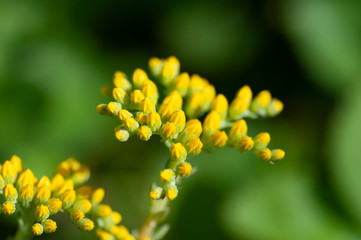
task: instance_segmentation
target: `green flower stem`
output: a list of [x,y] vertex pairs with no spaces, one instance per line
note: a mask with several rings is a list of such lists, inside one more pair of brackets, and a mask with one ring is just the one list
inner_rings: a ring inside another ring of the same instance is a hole
[[31,231],[31,228],[34,222],[35,222],[35,218],[33,215],[33,211],[30,209],[24,209],[24,208],[19,211],[20,215],[18,221],[18,228],[13,240],[29,240],[33,238],[34,237]]
[[168,214],[169,210],[168,205],[169,200],[165,198],[161,200],[152,200],[152,205],[148,214],[140,230],[139,231],[138,240],[143,240],[141,239],[147,238],[151,239],[157,226],[165,219]]

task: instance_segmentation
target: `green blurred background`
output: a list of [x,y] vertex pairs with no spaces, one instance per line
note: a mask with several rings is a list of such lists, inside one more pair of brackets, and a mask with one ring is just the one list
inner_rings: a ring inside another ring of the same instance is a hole
[[[173,54],[180,59],[183,71],[198,73],[206,78],[231,100],[238,88],[248,83],[255,92],[266,89],[285,103],[285,111],[274,119],[248,121],[251,135],[261,131],[269,131],[272,138],[271,146],[286,149],[286,159],[274,165],[263,163],[251,154],[241,154],[233,149],[224,149],[192,159],[191,163],[198,168],[197,174],[185,180],[178,198],[171,203],[171,213],[168,219],[172,226],[165,239],[232,239],[268,240],[299,239],[361,239],[361,159],[359,150],[361,131],[361,1],[268,0],[186,1],[87,1],[83,0],[45,1],[13,1],[1,0],[0,5],[0,154],[2,163],[13,154],[19,155],[27,168],[33,169],[37,176],[52,175],[57,164],[68,157],[73,156],[90,165],[92,172],[91,185],[106,188],[106,201],[123,214],[125,225],[132,229],[139,228],[148,210],[147,194],[152,181],[157,180],[169,152],[155,137],[149,142],[142,142],[135,138],[121,145],[114,137],[113,128],[117,123],[116,119],[99,116],[95,109],[97,104],[109,101],[98,92],[101,86],[111,82],[114,70],[122,70],[129,74],[137,67],[146,67],[150,56],[167,57]],[[40,239],[95,239],[94,234],[78,231],[65,214],[54,219],[58,221],[58,231]],[[1,239],[16,231],[16,220],[0,216]]]

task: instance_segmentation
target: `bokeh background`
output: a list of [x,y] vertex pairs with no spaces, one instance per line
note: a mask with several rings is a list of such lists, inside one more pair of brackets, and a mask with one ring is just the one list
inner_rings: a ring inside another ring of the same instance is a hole
[[[148,210],[147,194],[152,181],[157,180],[169,152],[155,137],[149,142],[142,142],[135,138],[121,145],[114,137],[113,128],[117,123],[116,119],[99,116],[95,109],[96,105],[109,101],[98,92],[101,86],[111,82],[114,70],[122,70],[129,74],[137,67],[146,68],[150,56],[167,57],[174,54],[180,59],[182,71],[203,75],[231,100],[239,87],[249,83],[255,93],[266,88],[285,103],[284,112],[276,118],[248,121],[252,136],[261,131],[269,131],[272,137],[271,146],[286,149],[286,159],[274,165],[263,163],[251,154],[241,154],[233,149],[227,148],[190,160],[198,169],[197,174],[185,180],[178,198],[171,203],[171,213],[168,219],[172,226],[165,239],[232,239],[268,240],[299,239],[361,239],[361,159],[360,155],[361,127],[361,1],[265,0],[189,1],[87,1],[83,0],[45,1],[12,1],[2,0],[0,4],[0,154],[2,163],[13,154],[21,156],[26,167],[33,169],[37,176],[52,175],[58,163],[73,155],[92,169],[91,185],[106,188],[106,201],[123,214],[124,224],[133,229],[139,228]],[[95,239],[94,234],[78,231],[65,214],[57,217],[58,229],[54,234],[42,236],[38,239]],[[16,220],[0,216],[1,240],[16,231]]]

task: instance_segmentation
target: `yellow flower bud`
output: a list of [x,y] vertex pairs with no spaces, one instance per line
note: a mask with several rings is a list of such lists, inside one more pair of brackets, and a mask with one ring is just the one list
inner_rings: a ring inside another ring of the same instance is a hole
[[176,198],[178,194],[178,190],[176,186],[171,186],[167,188],[166,193],[166,197],[170,200],[172,200]]
[[226,133],[224,132],[226,131],[217,131],[212,137],[212,143],[214,147],[219,148],[224,147],[226,144],[228,140],[228,137]]
[[197,138],[201,135],[202,131],[202,126],[201,122],[197,119],[193,119],[188,121],[187,122],[185,128],[181,134],[180,138],[183,142],[187,142],[191,139],[193,138]]
[[245,98],[249,103],[252,99],[252,94],[253,96],[251,89],[248,85],[246,85],[244,86],[238,90],[236,97],[237,98]]
[[83,219],[79,221],[78,225],[80,229],[86,231],[90,231],[94,229],[94,222],[91,220],[87,218],[83,218]]
[[152,112],[155,112],[156,108],[155,110],[155,105],[152,99],[151,99],[147,97],[148,98],[143,99],[141,103],[140,110],[141,111],[145,113],[146,114],[148,114]]
[[9,161],[5,161],[3,165],[1,167],[1,171],[0,169],[1,174],[3,177],[6,184],[13,184],[15,182],[17,174],[17,168]]
[[175,77],[179,74],[180,64],[177,58],[173,56],[170,56],[164,63],[164,64],[162,72],[162,83],[167,86],[168,85],[170,84]]
[[188,93],[188,89],[190,82],[190,78],[188,73],[182,73],[178,75],[174,81],[174,88],[184,97]]
[[139,123],[133,118],[127,118],[126,120],[125,118],[124,125],[129,132],[133,132],[137,130],[139,127]]
[[95,189],[92,195],[91,200],[91,201],[95,203],[99,203],[103,200],[105,193],[104,189],[102,188],[98,188],[96,189]]
[[124,73],[120,72],[121,71],[116,71],[114,75],[113,82],[114,87],[119,88],[120,88],[126,91],[130,91],[132,87],[131,83],[128,81]]
[[152,133],[151,129],[147,126],[142,126],[139,128],[138,135],[139,139],[143,140],[144,141],[148,141],[152,135]]
[[58,198],[51,198],[48,202],[48,207],[51,215],[55,214],[61,210],[62,208],[62,201]]
[[77,199],[89,199],[92,193],[92,187],[86,185],[81,187],[76,190]]
[[2,206],[2,212],[6,214],[6,215],[10,215],[14,213],[16,209],[15,206],[15,204],[13,202],[7,201],[3,203]]
[[228,102],[226,98],[223,94],[218,94],[214,100],[212,104],[211,109],[213,111],[215,111],[219,113],[221,118],[224,119],[227,115],[228,106]]
[[128,118],[132,118],[133,116],[133,114],[126,110],[119,110],[118,115],[119,120],[123,121]]
[[71,189],[67,190],[61,195],[61,199],[63,203],[62,206],[65,209],[69,208],[70,207],[71,207],[74,202],[76,198],[76,194],[74,190],[69,190]]
[[71,167],[69,162],[65,161],[64,161],[60,163],[58,167],[56,172],[60,174],[65,177],[69,176],[71,172]]
[[10,201],[11,202],[16,203],[18,197],[18,193],[16,189],[13,184],[6,184],[3,189],[3,194],[6,200],[6,201]]
[[96,108],[97,112],[102,115],[111,115],[111,114],[108,110],[108,105],[106,104],[99,104]]
[[37,203],[46,203],[49,199],[51,195],[51,187],[49,186],[40,186],[42,187],[38,187],[36,192],[35,199]]
[[149,80],[148,80],[144,82],[143,83],[141,86],[141,90],[146,98],[148,98],[152,99],[154,103],[156,103],[158,99],[159,93],[158,95],[158,90],[156,85],[153,81]]
[[149,61],[149,67],[151,71],[154,76],[159,76],[161,74],[163,67],[164,62],[160,59],[155,57],[152,57]]
[[187,142],[185,146],[187,150],[187,153],[194,156],[198,155],[200,153],[203,146],[203,144],[199,138],[192,138],[191,140]]
[[57,227],[57,226],[56,222],[50,219],[46,219],[48,220],[45,220],[42,224],[44,228],[45,233],[52,233],[56,231]]
[[220,128],[221,124],[221,119],[219,115],[216,111],[210,111],[212,112],[208,113],[203,123],[203,130],[205,134],[209,136],[212,135]]
[[176,143],[172,145],[170,149],[171,157],[174,159],[178,160],[183,161],[185,160],[187,156],[187,152],[184,146],[180,143]]
[[216,94],[216,91],[214,86],[210,84],[207,84],[202,92],[203,97],[205,101],[202,107],[202,111],[204,112],[209,110],[211,103],[214,99]]
[[176,111],[170,116],[169,121],[174,123],[175,124],[177,128],[177,132],[179,133],[180,132],[184,129],[186,121],[186,117],[184,112],[183,110],[179,110],[177,111]]
[[119,111],[120,110],[122,109],[122,105],[120,103],[116,102],[109,102],[107,106],[107,108],[108,112],[109,112],[114,115],[117,115]]
[[154,200],[156,200],[160,199],[160,198],[162,194],[163,189],[159,187],[154,188],[151,192],[150,191],[149,197]]
[[112,213],[112,210],[110,206],[106,204],[100,204],[97,210],[97,214],[101,217],[104,218],[108,216]]
[[78,222],[84,218],[85,216],[84,212],[80,210],[75,210],[71,215],[71,217],[74,222]]
[[18,200],[24,207],[29,207],[32,200],[33,200],[34,194],[34,186],[30,185],[25,185],[27,186],[23,186],[20,190],[20,196]]
[[159,114],[156,112],[152,112],[147,116],[147,120],[146,122],[148,126],[149,126],[152,131],[154,131],[154,132],[159,130],[162,124],[161,118]]
[[122,220],[122,215],[119,213],[115,211],[113,211],[111,215],[111,218],[114,225],[119,224]]
[[256,150],[260,150],[264,148],[268,145],[270,141],[270,137],[269,133],[265,132],[261,133],[259,133],[254,139],[254,149]]
[[271,159],[272,154],[270,149],[266,148],[265,148],[261,150],[260,150],[258,154],[259,159],[263,161],[266,161]]
[[238,97],[233,100],[230,105],[229,112],[229,117],[234,120],[242,118],[244,114],[245,114],[249,107],[250,102],[249,101],[246,96],[241,96],[243,97]]
[[74,188],[74,184],[72,180],[68,179],[69,180],[65,180],[61,186],[58,191],[58,194],[61,194],[68,190],[73,190]]
[[119,226],[114,226],[111,228],[111,232],[119,239],[124,239],[125,237],[129,235],[129,231],[128,230],[125,226],[121,225]]
[[271,93],[267,90],[263,90],[265,91],[261,91],[254,99],[252,103],[251,110],[263,116],[266,114],[265,109],[267,107],[271,100]]
[[36,183],[37,187],[46,186],[51,186],[51,184],[50,180],[47,176],[43,176],[37,183],[37,185]]
[[241,119],[236,121],[232,124],[231,130],[230,128],[229,135],[230,139],[234,145],[239,142],[239,140],[247,134],[248,128],[245,120]]
[[138,123],[142,125],[146,123],[147,119],[147,115],[146,115],[142,112],[140,112],[136,115],[135,119]]
[[53,178],[51,182],[51,187],[53,191],[56,191],[57,190],[63,185],[64,181],[64,177],[60,174],[56,174]]
[[279,149],[274,149],[270,152],[272,153],[271,160],[272,161],[282,160],[284,158],[285,154],[285,152],[283,150]]
[[13,164],[14,168],[14,170],[18,173],[20,173],[23,169],[23,165],[21,159],[21,158],[16,155],[13,155],[10,159],[9,161]]
[[282,102],[279,100],[275,98],[273,98],[267,107],[267,111],[268,115],[272,117],[278,115],[281,111],[282,113],[283,107],[284,107]]
[[76,210],[80,210],[84,212],[85,213],[89,212],[92,207],[92,203],[88,200],[86,199],[82,199],[84,200],[78,200],[74,202],[73,209]]
[[240,142],[238,146],[238,148],[243,154],[246,151],[250,150],[254,146],[254,142],[251,137],[247,136],[246,136],[242,138],[241,137]]
[[32,233],[36,236],[40,236],[43,232],[43,226],[39,223],[35,223],[32,227]]
[[118,102],[122,104],[125,102],[127,95],[126,91],[121,88],[114,88],[112,92],[113,96],[114,99]]
[[113,240],[115,239],[113,235],[110,233],[103,230],[99,228],[97,228],[96,231],[96,235],[99,240]]
[[162,104],[159,109],[159,111],[158,111],[163,120],[166,119],[168,119],[171,115],[171,114],[177,110],[172,104]]
[[132,81],[133,79],[133,83],[135,87],[136,88],[140,88],[144,81],[148,80],[148,77],[145,71],[139,68],[135,70],[133,74]]
[[138,108],[139,110],[140,104],[144,98],[145,98],[143,93],[139,90],[137,89],[132,92],[131,92],[130,96],[131,102],[137,110]]
[[183,177],[186,177],[190,175],[192,171],[192,167],[190,163],[185,162],[181,162],[183,163],[178,164],[177,168],[178,172],[179,175]]
[[162,181],[166,181],[165,182],[174,180],[175,173],[174,173],[172,169],[164,169],[166,170],[162,170],[160,173],[160,177]]
[[49,209],[46,205],[40,204],[42,205],[37,206],[35,209],[35,216],[37,220],[42,221],[43,221],[48,218],[50,214]]
[[179,92],[175,90],[176,91],[173,91],[163,100],[162,105],[165,104],[171,104],[175,110],[174,111],[181,109],[181,108],[183,104],[183,99]]
[[202,93],[200,92],[195,92],[195,93],[191,95],[187,102],[185,109],[185,111],[190,118],[194,118],[198,116],[205,101],[204,102],[204,97]]
[[194,74],[191,76],[189,88],[190,94],[192,94],[198,91],[199,91],[203,90],[208,83],[205,79],[201,78],[198,74]]
[[177,133],[177,128],[175,124],[171,122],[167,122],[167,123],[163,125],[162,129],[161,136],[163,139],[171,139],[175,138],[175,137]]
[[126,142],[129,138],[129,132],[126,130],[121,129],[121,130],[116,131],[115,134],[116,139],[121,142]]

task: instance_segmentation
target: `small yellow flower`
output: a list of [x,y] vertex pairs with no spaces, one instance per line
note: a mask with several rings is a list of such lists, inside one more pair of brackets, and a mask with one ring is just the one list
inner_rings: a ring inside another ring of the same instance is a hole
[[185,146],[187,150],[187,153],[190,155],[196,156],[197,155],[200,153],[203,146],[203,144],[199,138],[192,138],[191,140],[187,142]]
[[86,231],[90,231],[94,229],[94,222],[91,220],[87,218],[83,218],[83,219],[79,221],[78,225],[80,229]]
[[152,191],[151,191],[149,195],[151,199],[156,200],[160,199],[160,198],[162,194],[163,189],[159,187],[154,188]]
[[113,211],[111,215],[111,218],[114,225],[115,223],[115,225],[120,223],[122,220],[122,215],[119,213],[115,211]]
[[160,128],[162,124],[161,118],[159,114],[160,113],[155,112],[151,112],[147,117],[146,122],[148,126],[149,126],[152,131],[158,131]]
[[16,203],[18,197],[18,193],[16,189],[13,184],[6,184],[3,189],[3,193],[6,200],[6,201],[10,201],[11,202]]
[[152,99],[148,97],[144,99],[143,99],[141,103],[140,110],[146,114],[148,114],[152,112],[155,112],[155,105]]
[[254,149],[256,150],[260,150],[264,148],[268,145],[270,141],[270,137],[269,133],[265,132],[261,133],[259,133],[254,139]]
[[110,233],[100,229],[99,227],[96,231],[96,235],[99,240],[113,240],[115,239],[113,235]]
[[82,199],[84,200],[78,200],[74,202],[73,209],[75,210],[79,210],[84,212],[85,213],[86,213],[90,211],[92,207],[92,203],[88,200],[86,199]]
[[46,203],[49,199],[51,196],[51,187],[49,186],[40,186],[42,187],[38,187],[36,192],[35,199],[37,203]]
[[230,128],[229,135],[230,139],[233,143],[234,144],[236,143],[243,137],[247,134],[248,128],[245,120],[241,119],[242,120],[238,120],[233,123],[231,129]]
[[52,178],[51,183],[51,187],[53,191],[57,190],[63,185],[64,181],[64,177],[60,174],[57,174]]
[[198,116],[201,111],[203,104],[204,106],[205,101],[204,97],[202,93],[198,91],[191,95],[188,100],[185,109],[185,111],[190,118],[193,118],[198,117]]
[[100,204],[98,210],[97,208],[97,212],[99,216],[104,218],[108,216],[112,213],[112,210],[110,206],[106,204]]
[[251,88],[247,85],[246,85],[244,86],[238,90],[236,97],[237,98],[245,98],[249,103],[252,99],[252,94],[253,96]]
[[45,220],[42,224],[45,232],[46,233],[52,233],[56,231],[57,227],[57,226],[56,222],[50,219]]
[[271,159],[272,154],[270,149],[266,148],[265,148],[261,150],[260,150],[258,154],[259,159],[263,161],[266,161]]
[[27,186],[23,186],[20,190],[20,196],[18,200],[24,207],[29,207],[32,200],[33,200],[34,194],[34,186],[30,185],[25,185]]
[[134,106],[135,108],[139,109],[140,105],[140,104],[144,98],[145,98],[143,92],[137,89],[132,92],[131,91],[130,98],[131,102]]
[[163,125],[161,133],[161,137],[164,139],[171,139],[175,138],[175,137],[177,133],[177,126],[172,122],[167,122],[167,123]]
[[163,67],[164,62],[160,59],[155,57],[152,57],[149,61],[149,67],[151,71],[154,76],[159,76],[161,74]]
[[176,198],[178,194],[178,190],[176,186],[171,186],[173,187],[168,187],[168,189],[166,191],[166,197],[170,200],[172,200]]
[[113,92],[113,98],[118,102],[122,104],[124,103],[127,96],[126,90],[125,92],[122,88],[114,88],[112,94]]
[[43,176],[37,183],[36,186],[39,187],[46,186],[50,186],[51,188],[51,183],[49,178],[47,176]]
[[96,203],[100,203],[103,199],[105,194],[105,190],[102,188],[98,188],[96,189],[95,189],[92,195],[91,200],[92,202]]
[[61,210],[62,208],[62,201],[58,198],[51,198],[48,202],[48,207],[51,215],[55,214]]
[[271,160],[273,161],[282,160],[284,158],[285,154],[285,152],[283,150],[279,149],[274,149],[270,152],[272,153]]
[[226,144],[228,140],[228,137],[226,133],[224,132],[226,131],[217,131],[212,137],[212,143],[214,147],[219,148],[224,147]]
[[136,131],[139,127],[140,126],[138,122],[133,118],[127,118],[126,120],[125,118],[124,125],[128,131],[132,133],[132,132]]
[[129,235],[129,231],[128,230],[125,226],[121,225],[119,226],[115,226],[111,228],[111,232],[118,238],[120,239],[124,239],[125,237]]
[[2,213],[3,211],[6,215],[10,215],[14,213],[16,209],[15,208],[15,204],[13,202],[7,201],[3,203],[2,206]]
[[221,124],[221,119],[219,115],[216,111],[210,111],[212,112],[208,113],[203,123],[203,132],[207,135],[209,136],[212,135],[220,128]]
[[157,87],[154,82],[150,80],[146,80],[141,86],[141,90],[145,97],[148,98],[152,99],[154,103],[156,103],[158,99],[158,95],[159,96]]
[[36,219],[40,220],[38,221],[43,221],[48,218],[50,214],[48,206],[42,204],[38,206],[37,206],[35,210],[35,215]]
[[214,100],[211,107],[211,110],[214,111],[218,112],[220,115],[221,119],[224,119],[227,115],[228,106],[228,102],[226,98],[223,94],[218,94]]
[[139,68],[134,71],[132,79],[133,81],[134,86],[139,89],[143,83],[144,81],[148,80],[148,77],[145,71]]
[[116,102],[110,102],[109,104],[108,102],[107,108],[108,112],[109,112],[114,115],[117,115],[119,111],[120,110],[122,109],[122,105],[120,103]]
[[10,159],[9,161],[13,164],[14,170],[18,173],[20,173],[23,169],[23,165],[20,157],[16,155],[13,155]]
[[128,118],[132,118],[133,116],[133,114],[126,110],[119,110],[118,115],[119,120],[123,121]]
[[190,175],[192,171],[192,167],[190,163],[185,162],[181,162],[183,163],[178,164],[177,168],[178,172],[179,175],[183,177],[186,177]]
[[92,192],[92,188],[93,187],[89,186],[86,185],[81,187],[76,190],[77,199],[89,199],[91,196]]
[[68,179],[69,180],[65,180],[57,192],[60,195],[64,193],[65,191],[69,190],[73,190],[74,188],[74,184],[72,180]]
[[242,97],[238,97],[233,100],[230,105],[229,112],[229,117],[233,120],[234,120],[242,118],[244,113],[248,110],[250,102],[249,101],[247,97],[243,95]]
[[180,64],[177,58],[173,56],[172,56],[168,58],[164,63],[162,71],[162,83],[165,85],[169,85],[174,78],[179,74]]
[[35,223],[32,227],[32,233],[36,236],[40,236],[43,232],[43,226],[39,223]]
[[182,110],[177,110],[170,116],[169,121],[174,123],[175,124],[177,128],[177,132],[179,133],[180,132],[184,129],[186,121],[186,117],[184,111]]
[[127,141],[129,138],[129,132],[126,130],[123,129],[119,130],[115,132],[115,136],[118,141],[123,142]]
[[160,173],[160,177],[162,181],[170,181],[174,179],[175,173],[174,174],[173,170],[169,169],[164,169],[166,170],[162,170]]
[[[146,123],[147,119],[147,115],[146,115],[142,112],[138,112],[140,113],[137,113],[135,118],[138,123],[142,125]],[[149,113],[148,117],[150,115]]]
[[130,82],[129,81],[126,77],[124,73],[119,71],[116,71],[114,75],[113,82],[113,84],[116,88],[120,88],[126,91],[130,91],[132,87]]
[[144,141],[148,141],[150,138],[152,134],[152,133],[151,129],[147,126],[142,126],[139,128],[138,135],[139,139],[143,140]]
[[202,131],[202,126],[201,122],[197,119],[193,119],[188,121],[187,122],[184,131],[181,133],[183,141],[186,142],[193,138],[197,138],[201,135]]
[[282,102],[279,100],[275,98],[273,98],[267,107],[267,111],[268,115],[272,117],[278,115],[281,111],[282,113],[283,107],[284,107]]
[[184,161],[186,159],[187,153],[187,152],[184,146],[180,143],[175,143],[177,144],[173,144],[170,149],[171,156],[172,158],[180,161]]
[[251,110],[261,115],[265,115],[265,108],[267,107],[271,100],[271,93],[267,90],[263,90],[255,97],[252,103]]
[[84,212],[80,210],[75,210],[71,215],[71,217],[74,222],[78,222],[82,220],[85,216]]
[[74,190],[69,190],[71,189],[67,190],[61,195],[61,199],[63,203],[62,206],[65,209],[69,208],[70,207],[71,207],[74,202],[76,198],[76,194]]
[[5,161],[3,165],[1,167],[0,172],[3,177],[6,184],[13,184],[15,182],[17,174],[17,168],[9,161]]
[[106,104],[99,104],[96,108],[97,112],[102,115],[110,115],[109,111],[108,110],[108,105]]
[[241,137],[240,142],[238,148],[243,154],[244,152],[252,149],[254,145],[254,142],[251,137],[247,136],[246,136],[242,138]]
[[174,81],[174,86],[175,90],[176,90],[182,95],[180,96],[184,96],[188,93],[188,89],[190,82],[190,78],[188,73],[182,73],[178,75]]

